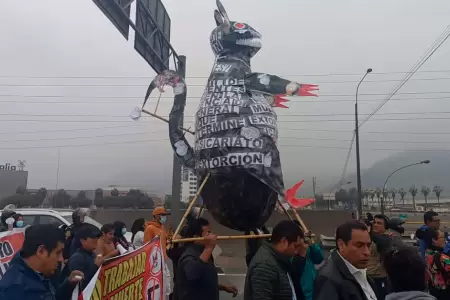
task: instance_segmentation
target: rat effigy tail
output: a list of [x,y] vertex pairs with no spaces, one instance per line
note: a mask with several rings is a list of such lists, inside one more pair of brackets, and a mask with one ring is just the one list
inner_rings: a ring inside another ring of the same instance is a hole
[[296,184],[292,187],[287,190],[286,189],[285,198],[287,202],[288,202],[291,207],[297,209],[305,207],[311,204],[316,200],[312,198],[295,198],[295,196],[297,192],[303,184],[304,180],[302,180]]

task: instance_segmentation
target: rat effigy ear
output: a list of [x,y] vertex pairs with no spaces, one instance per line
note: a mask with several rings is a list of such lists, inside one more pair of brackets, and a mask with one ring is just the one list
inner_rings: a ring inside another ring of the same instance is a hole
[[219,13],[222,15],[223,19],[223,24],[227,27],[231,26],[230,25],[230,20],[228,16],[224,7],[220,1],[221,0],[216,0],[216,4],[218,8]]
[[216,23],[217,26],[219,26],[223,24],[224,23],[223,18],[219,11],[217,10],[214,11],[214,16]]

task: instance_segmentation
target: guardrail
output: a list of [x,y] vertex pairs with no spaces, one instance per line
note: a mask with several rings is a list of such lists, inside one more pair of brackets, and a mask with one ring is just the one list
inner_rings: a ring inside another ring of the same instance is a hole
[[[336,244],[335,237],[331,237],[322,235],[320,235],[321,241],[321,246],[325,249],[331,249],[336,248]],[[417,240],[415,239],[411,239],[411,236],[406,234],[402,236],[403,241],[408,245],[417,247]]]

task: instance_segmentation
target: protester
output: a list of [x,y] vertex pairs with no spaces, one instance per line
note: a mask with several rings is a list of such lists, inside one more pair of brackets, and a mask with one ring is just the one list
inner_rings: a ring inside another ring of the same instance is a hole
[[179,300],[219,300],[219,290],[231,293],[236,296],[238,292],[236,287],[232,286],[224,285],[219,284],[217,271],[213,261],[212,253],[216,245],[216,235],[212,234],[209,223],[206,219],[200,218],[190,223],[188,231],[195,237],[204,237],[204,240],[187,244],[178,262],[176,286],[177,294]]
[[84,222],[84,219],[87,213],[86,209],[78,208],[73,211],[72,215],[72,219],[73,223],[68,227],[65,229],[66,238],[63,256],[66,262],[74,252],[77,250],[77,246],[73,243],[75,236],[77,232],[82,226]]
[[[248,239],[245,241],[246,251],[246,258],[245,256],[247,268],[248,267],[252,259],[257,252],[264,240],[262,239],[257,238],[255,239]],[[270,234],[269,230],[264,226],[263,225],[259,233],[266,234]],[[248,231],[247,230],[246,235],[250,235],[259,234],[252,231]]]
[[428,228],[431,228],[439,231],[440,225],[439,213],[432,211],[427,211],[424,215],[424,225],[421,226],[416,232],[416,237],[418,238],[419,242],[420,253],[423,259],[425,260],[425,255],[427,247],[426,243],[424,240],[424,234]]
[[59,263],[63,262],[63,251],[65,239],[64,233],[56,227],[51,224],[32,226],[26,229],[24,242],[20,251],[16,254],[0,283],[0,299],[34,300],[38,299],[43,300],[65,300],[70,299],[73,289],[77,283],[83,279],[83,273],[79,271],[74,271],[70,275],[61,285],[56,288],[50,283],[49,278],[54,275],[56,269]]
[[389,236],[390,237],[392,242],[392,246],[395,248],[402,248],[407,246],[405,242],[403,240],[402,235],[404,234],[405,230],[403,226],[405,222],[403,219],[399,218],[391,218],[388,223],[389,229],[390,229]]
[[127,229],[125,223],[124,223],[120,221],[117,221],[113,223],[114,229],[114,239],[113,239],[115,247],[119,250],[120,254],[123,254],[129,250],[130,246],[127,240],[124,235],[127,233]]
[[10,218],[11,218],[16,214],[15,211],[11,210],[7,210],[5,208],[2,212],[0,219],[0,232],[8,231],[10,226],[9,227],[6,221]]
[[98,240],[97,247],[95,253],[97,254],[101,254],[105,260],[109,258],[114,257],[120,254],[119,250],[115,248],[114,241],[114,226],[111,224],[106,224],[102,226],[101,231],[102,235]]
[[375,292],[378,300],[384,300],[387,293],[388,285],[387,275],[382,263],[383,256],[392,249],[392,242],[388,234],[388,225],[389,219],[383,215],[375,215],[370,235],[371,235],[372,242],[369,250],[370,250],[369,260],[367,268],[367,274],[374,282],[376,287]]
[[336,245],[337,251],[334,251],[325,265],[320,269],[317,277],[315,283],[313,299],[318,300],[377,300],[374,290],[375,286],[371,279],[366,276],[366,270],[369,260],[371,241],[367,225],[358,221],[349,221],[339,226],[336,231]]
[[293,222],[289,220],[285,220],[280,222],[274,227],[272,232],[271,243],[263,242],[255,256],[253,258],[248,268],[245,284],[244,300],[290,300],[295,299],[299,300],[304,298],[299,281],[292,279],[294,272],[304,269],[302,265],[296,264],[294,269],[290,259],[295,256],[304,245],[304,235],[302,230]]
[[78,230],[75,239],[80,240],[81,247],[77,249],[75,253],[71,256],[67,264],[68,272],[79,271],[84,274],[84,279],[81,285],[83,290],[89,283],[96,273],[98,269],[104,261],[104,257],[100,254],[96,255],[94,252],[97,247],[97,242],[101,235],[101,231],[93,225],[87,224]]
[[427,248],[425,255],[426,263],[427,261],[428,270],[431,274],[431,285],[429,288],[430,294],[437,298],[439,300],[450,299],[450,250],[446,245],[445,235],[444,232],[429,227],[423,234],[422,236]]
[[167,259],[166,247],[167,243],[167,234],[164,225],[167,220],[167,216],[170,215],[163,207],[155,207],[153,211],[153,218],[155,219],[145,224],[144,239],[144,244],[149,242],[157,236],[160,236],[161,245],[162,247],[165,259]]
[[[300,283],[305,299],[306,300],[313,300],[314,283],[317,273],[316,265],[320,265],[324,261],[324,257],[323,252],[319,244],[314,243],[314,240],[310,237],[305,236],[304,245],[300,249],[298,255],[299,256],[305,259],[304,264],[303,270],[300,274]],[[301,226],[299,222],[295,220],[294,222],[299,226]],[[295,263],[295,257],[294,260]]]
[[142,247],[144,244],[144,236],[145,224],[145,220],[144,218],[140,218],[135,220],[131,228],[132,238],[131,237],[131,242],[133,245],[135,249]]
[[411,247],[405,247],[391,250],[385,257],[383,263],[389,279],[391,293],[386,296],[386,300],[436,300],[436,298],[425,292],[426,288],[426,267],[417,250]]
[[24,226],[23,215],[21,214],[17,213],[12,216],[14,220],[13,227],[14,228],[23,228]]

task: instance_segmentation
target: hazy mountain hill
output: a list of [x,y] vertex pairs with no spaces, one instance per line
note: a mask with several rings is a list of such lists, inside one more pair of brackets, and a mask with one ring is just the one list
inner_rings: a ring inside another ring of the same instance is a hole
[[[448,152],[440,151],[412,152],[413,151],[398,153],[392,156],[378,162],[368,169],[362,171],[362,185],[363,189],[370,188],[378,188],[382,189],[385,181],[391,172],[403,166],[426,160],[430,160],[431,164],[426,164],[414,166],[401,170],[392,176],[388,181],[387,188],[404,188],[407,192],[414,183],[420,192],[421,186],[427,186],[432,190],[435,185],[441,186],[444,190],[441,194],[441,198],[450,196],[450,156]],[[346,181],[350,181],[356,185],[356,174],[352,174],[347,177]],[[430,198],[434,197],[434,193],[430,193]]]

